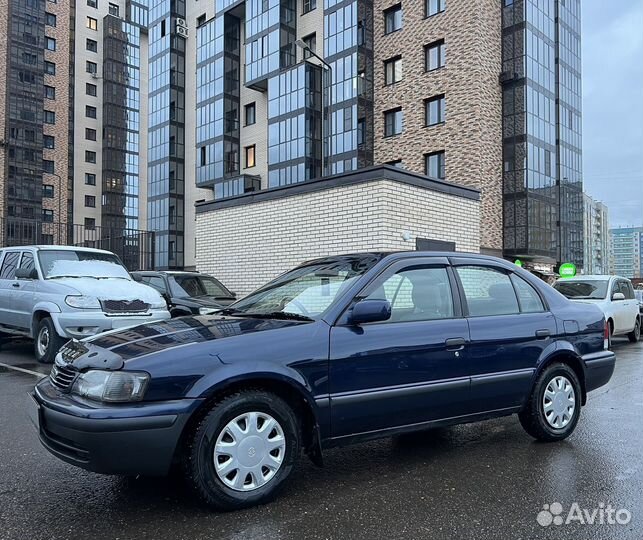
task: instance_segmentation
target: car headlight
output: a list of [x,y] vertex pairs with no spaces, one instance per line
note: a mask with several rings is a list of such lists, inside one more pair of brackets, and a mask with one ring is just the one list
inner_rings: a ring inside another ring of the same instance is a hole
[[129,402],[142,400],[149,378],[149,374],[142,372],[120,371],[90,370],[79,375],[72,388],[72,394],[103,402]]
[[71,307],[82,309],[91,309],[100,308],[101,306],[98,298],[92,296],[78,295],[70,295],[65,297],[65,303]]
[[162,299],[158,301],[150,304],[150,309],[167,309],[168,306],[166,301]]
[[219,310],[216,308],[204,307],[200,307],[198,311],[200,315],[210,315],[214,314]]

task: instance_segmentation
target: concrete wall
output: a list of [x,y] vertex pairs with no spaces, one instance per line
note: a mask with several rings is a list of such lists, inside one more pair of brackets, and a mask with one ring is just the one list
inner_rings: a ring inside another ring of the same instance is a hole
[[[415,250],[415,238],[419,237],[456,242],[458,251],[479,252],[480,202],[476,200],[385,179],[363,183],[339,186],[268,200],[198,212],[196,218],[197,252],[197,267],[199,271],[211,273],[232,290],[243,295],[303,261],[326,255],[370,251]],[[402,236],[405,231],[411,232],[411,240],[405,241]]]

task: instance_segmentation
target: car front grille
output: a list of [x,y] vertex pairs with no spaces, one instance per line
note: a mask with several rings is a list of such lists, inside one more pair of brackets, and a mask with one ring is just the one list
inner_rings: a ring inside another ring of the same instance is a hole
[[72,362],[87,352],[89,351],[86,346],[80,342],[75,340],[71,340],[64,345],[60,350],[59,353],[64,361],[67,363],[71,363]]
[[141,300],[103,300],[101,303],[103,310],[108,313],[135,313],[144,312],[149,309],[149,304]]
[[65,391],[69,391],[78,374],[77,370],[69,366],[62,366],[54,365],[50,373],[50,380],[53,385],[60,390]]

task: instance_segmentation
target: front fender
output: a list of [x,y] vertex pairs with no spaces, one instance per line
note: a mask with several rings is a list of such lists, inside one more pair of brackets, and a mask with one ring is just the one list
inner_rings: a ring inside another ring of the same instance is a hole
[[[31,322],[30,335],[33,337],[35,333],[35,314],[39,312],[45,312],[51,314],[61,313],[60,307],[56,304],[52,302],[48,301],[39,301],[34,307],[32,313],[32,318]],[[56,329],[61,336],[62,334],[62,329],[59,324],[55,315],[52,320]]]

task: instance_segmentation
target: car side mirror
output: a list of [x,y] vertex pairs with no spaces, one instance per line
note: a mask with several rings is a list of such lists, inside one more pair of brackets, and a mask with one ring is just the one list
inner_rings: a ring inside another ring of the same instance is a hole
[[26,269],[28,268],[18,268],[15,272],[15,277],[18,279],[34,280],[38,279],[38,274],[36,268]]
[[142,283],[142,276],[137,274],[132,274],[132,279],[136,282]]
[[612,300],[614,301],[618,301],[625,300],[625,296],[623,293],[619,292],[615,292],[612,296]]
[[349,319],[349,324],[357,325],[367,323],[378,322],[388,320],[391,316],[391,306],[390,302],[386,300],[375,299],[367,300],[358,301],[353,307]]

